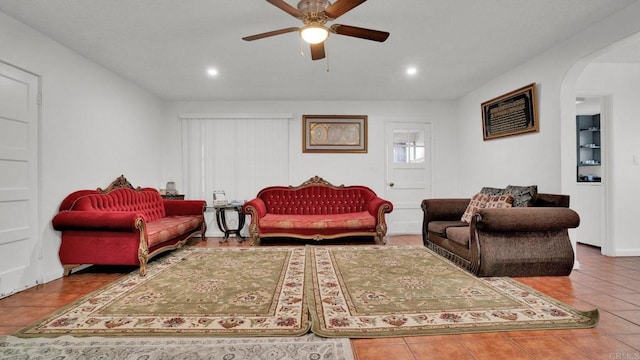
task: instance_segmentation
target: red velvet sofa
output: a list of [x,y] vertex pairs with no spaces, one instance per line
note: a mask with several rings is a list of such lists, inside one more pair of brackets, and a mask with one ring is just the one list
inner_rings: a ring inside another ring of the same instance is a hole
[[261,190],[256,197],[243,205],[243,212],[251,216],[249,230],[252,244],[259,244],[261,238],[280,237],[319,240],[355,236],[370,236],[383,243],[387,230],[384,214],[392,212],[393,207],[392,203],[379,197],[370,188],[363,186],[335,186],[316,176],[298,186],[272,186]]
[[65,198],[60,207],[60,211],[52,220],[53,228],[62,232],[59,258],[68,276],[75,267],[86,264],[113,265],[139,265],[141,277],[146,274],[146,265],[149,259],[163,252],[181,247],[191,237],[197,235],[204,237],[206,226],[204,219],[205,200],[165,200],[155,188],[134,188],[122,175],[106,189],[88,190],[80,190],[72,193]]

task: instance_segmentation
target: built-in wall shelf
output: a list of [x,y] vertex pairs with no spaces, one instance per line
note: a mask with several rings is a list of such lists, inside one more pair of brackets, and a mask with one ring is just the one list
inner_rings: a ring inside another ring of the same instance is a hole
[[577,182],[601,182],[602,178],[601,174],[602,156],[601,129],[600,114],[592,115],[580,115],[576,116],[576,123],[577,169]]

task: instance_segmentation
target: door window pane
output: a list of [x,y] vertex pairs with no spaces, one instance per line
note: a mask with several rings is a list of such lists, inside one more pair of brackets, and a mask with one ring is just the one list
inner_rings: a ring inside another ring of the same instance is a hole
[[393,162],[399,164],[406,164],[423,163],[425,159],[425,148],[424,133],[422,130],[398,129],[393,132]]

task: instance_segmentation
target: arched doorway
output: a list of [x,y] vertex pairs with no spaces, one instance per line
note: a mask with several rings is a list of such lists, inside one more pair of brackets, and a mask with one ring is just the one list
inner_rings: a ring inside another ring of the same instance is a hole
[[[636,89],[640,76],[640,33],[628,37],[581,59],[572,66],[565,77],[561,86],[562,154],[563,165],[562,174],[562,190],[572,195],[572,207],[577,206],[576,211],[589,216],[581,216],[584,221],[595,221],[593,215],[598,213],[599,227],[585,226],[593,231],[600,231],[602,254],[612,256],[640,256],[640,242],[633,228],[640,210],[636,210],[631,201],[640,197],[640,190],[635,190],[640,176],[640,167],[634,168],[635,163],[640,163],[640,149],[634,149],[632,144],[638,140],[632,138],[639,130],[627,117],[635,117],[630,100],[626,99],[625,91],[632,91],[633,86],[626,86],[625,82],[634,82]],[[597,185],[601,188],[601,198],[596,201],[584,199],[587,193],[594,193],[594,188],[583,187],[576,179],[576,160],[579,149],[576,145],[576,97],[597,97],[601,99],[606,119],[603,128],[603,141],[606,147],[603,151],[602,183]],[[632,216],[636,219],[625,224],[621,219]],[[579,232],[574,232],[572,237],[581,243]],[[624,71],[621,64],[627,64],[628,76]],[[640,113],[640,105],[635,108]],[[592,206],[601,206],[593,210]],[[640,94],[639,90],[632,95]]]

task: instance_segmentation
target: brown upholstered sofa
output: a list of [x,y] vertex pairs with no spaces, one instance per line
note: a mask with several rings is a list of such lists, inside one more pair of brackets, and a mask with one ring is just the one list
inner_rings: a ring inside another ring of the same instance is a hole
[[461,221],[462,216],[470,203],[470,199],[426,199],[421,202],[424,216],[422,233],[424,245],[478,276],[510,276],[514,277],[537,276],[558,276],[571,274],[574,262],[574,253],[568,234],[568,229],[578,227],[580,220],[578,214],[569,208],[569,195],[537,194],[526,207],[498,208],[480,208],[472,215],[469,223]]

